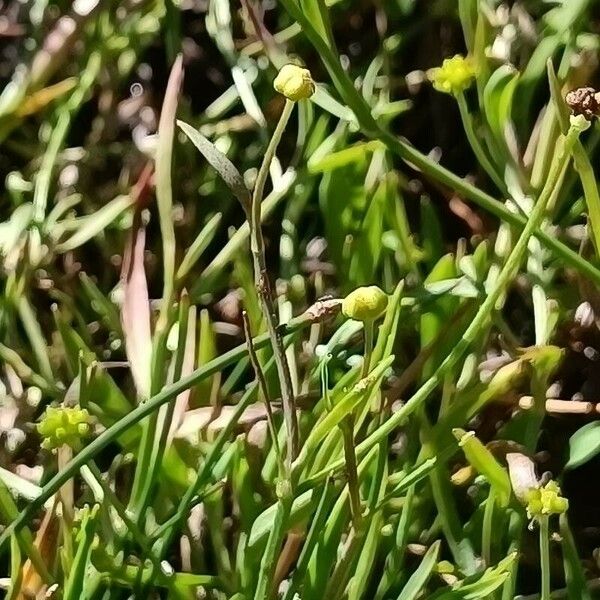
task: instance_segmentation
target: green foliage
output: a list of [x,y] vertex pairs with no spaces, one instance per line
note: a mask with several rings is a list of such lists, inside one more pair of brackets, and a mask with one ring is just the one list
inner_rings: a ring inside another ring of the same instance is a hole
[[[590,393],[600,337],[594,312],[600,304],[600,203],[595,172],[600,138],[597,123],[570,116],[565,92],[597,80],[598,21],[592,2],[520,3],[511,8],[489,0],[430,1],[281,0],[277,5],[223,0],[195,3],[23,3],[7,12],[0,68],[0,170],[5,181],[0,227],[0,585],[9,597],[231,599],[240,600],[513,600],[526,590],[588,600],[598,567],[580,533],[596,526],[585,513],[571,520],[568,513],[595,501],[599,490],[562,483],[563,474],[593,461],[600,452],[600,431],[592,404],[567,399]],[[550,464],[553,480],[536,478]],[[525,496],[513,483],[528,480]]]

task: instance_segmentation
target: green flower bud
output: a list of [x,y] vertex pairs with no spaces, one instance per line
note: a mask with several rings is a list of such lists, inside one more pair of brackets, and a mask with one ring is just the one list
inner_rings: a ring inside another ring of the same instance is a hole
[[290,100],[295,101],[311,98],[315,91],[315,85],[313,81],[309,70],[293,64],[288,64],[282,67],[274,81],[274,89]]
[[388,302],[388,296],[378,286],[368,286],[358,288],[346,296],[342,303],[342,311],[345,316],[360,321],[371,321],[377,319],[386,309]]
[[89,412],[85,409],[81,409],[78,407],[56,407],[48,406],[41,420],[37,425],[37,431],[43,437],[42,446],[43,448],[54,451],[64,444],[76,449],[80,448],[82,440],[89,435],[91,428],[91,418]]
[[488,393],[493,397],[498,397],[508,393],[521,381],[527,372],[527,366],[525,362],[521,360],[515,360],[503,366],[495,372],[488,384]]
[[507,470],[501,465],[498,462],[490,451],[475,435],[473,431],[467,432],[456,427],[452,432],[458,441],[470,465],[486,478],[495,491],[499,504],[504,507],[508,505],[511,493],[511,486],[509,476]]
[[444,93],[457,94],[468,88],[476,75],[476,68],[471,59],[457,54],[451,58],[445,59],[440,67],[433,69],[428,73],[435,89]]

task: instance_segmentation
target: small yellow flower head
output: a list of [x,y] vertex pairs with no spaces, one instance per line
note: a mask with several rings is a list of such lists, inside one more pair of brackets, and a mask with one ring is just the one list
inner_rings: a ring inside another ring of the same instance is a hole
[[440,67],[431,70],[429,76],[435,89],[441,92],[451,94],[457,94],[468,88],[476,75],[476,70],[472,60],[457,54],[451,58],[445,59]]
[[533,488],[528,491],[526,495],[526,499],[527,503],[526,507],[529,518],[533,518],[565,513],[569,507],[568,499],[561,496],[561,491],[557,483],[552,480],[541,488]]
[[91,432],[91,418],[89,412],[85,409],[81,409],[77,407],[55,407],[49,406],[37,426],[37,431],[43,438],[42,447],[48,450],[55,450],[63,445],[67,445],[78,450],[81,446],[81,441]]
[[345,316],[360,321],[371,321],[377,319],[384,311],[387,306],[388,301],[388,297],[378,286],[367,286],[358,288],[346,296],[342,303],[342,311]]
[[315,85],[313,81],[309,70],[293,64],[288,64],[282,67],[274,81],[274,89],[290,100],[295,101],[311,98],[315,91]]

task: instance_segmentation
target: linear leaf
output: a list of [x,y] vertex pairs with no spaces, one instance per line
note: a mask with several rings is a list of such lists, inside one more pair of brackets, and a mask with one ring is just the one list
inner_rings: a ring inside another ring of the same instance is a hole
[[240,173],[230,160],[222,153],[205,137],[197,130],[185,122],[178,120],[177,124],[190,140],[202,154],[210,165],[214,168],[242,205],[245,210],[249,210],[251,199],[250,193]]

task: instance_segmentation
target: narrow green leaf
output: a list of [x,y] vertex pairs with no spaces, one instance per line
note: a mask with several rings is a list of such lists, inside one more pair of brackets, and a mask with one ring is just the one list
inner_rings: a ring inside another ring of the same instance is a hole
[[440,541],[437,541],[432,544],[423,558],[418,568],[411,576],[396,600],[416,600],[429,579],[438,559],[440,548]]
[[359,403],[368,401],[371,395],[380,385],[386,370],[389,368],[393,361],[393,357],[391,356],[386,359],[378,363],[368,376],[357,384],[334,406],[332,410],[325,415],[323,419],[314,426],[307,439],[295,464],[299,465],[303,463],[310,454],[327,435],[331,431],[349,414],[353,411]]
[[173,293],[173,280],[175,276],[175,262],[176,244],[172,214],[173,198],[171,175],[175,121],[180,90],[183,82],[183,58],[180,54],[176,59],[172,67],[167,84],[158,127],[158,138],[155,162],[156,199],[158,204],[163,253],[163,302],[161,308],[163,319],[170,307],[171,297]]
[[[260,514],[254,521],[248,540],[248,545],[251,549],[266,539],[273,526],[278,509],[278,504],[273,504]],[[288,527],[291,527],[307,518],[312,513],[317,496],[313,489],[301,494],[294,499],[289,517]]]
[[199,233],[192,244],[188,249],[177,271],[177,280],[183,280],[202,255],[216,235],[217,231],[222,219],[222,213],[217,213],[209,220]]
[[579,600],[591,600],[591,595],[587,585],[582,563],[578,553],[576,544],[571,531],[566,513],[562,513],[559,518],[560,528],[560,532],[562,540],[561,546],[563,555],[563,560],[567,590],[567,594],[569,598],[576,598]]
[[324,0],[298,0],[300,7],[304,14],[310,21],[323,40],[332,48],[334,47],[333,38],[327,7]]
[[512,99],[516,89],[518,81],[518,72],[511,66],[506,64],[499,67],[491,76],[484,89],[484,105],[486,117],[493,133],[497,141],[501,143],[503,148],[506,144],[506,132],[510,122],[512,103]]
[[509,476],[507,470],[499,464],[493,455],[482,443],[476,436],[474,432],[466,432],[460,429],[455,429],[453,432],[459,443],[468,461],[479,473],[483,475],[494,488],[500,506],[506,507],[510,499],[511,493],[511,485]]
[[86,595],[83,593],[86,583],[86,576],[90,567],[90,562],[92,546],[94,541],[96,526],[96,516],[99,509],[99,505],[94,505],[91,509],[87,507],[82,510],[82,518],[77,536],[77,549],[75,557],[65,585],[64,600],[79,600]]
[[76,249],[94,237],[100,234],[134,204],[134,199],[130,196],[119,196],[108,203],[96,211],[91,215],[87,216],[81,221],[82,223],[75,233],[63,242],[57,244],[55,251],[60,254]]
[[244,209],[248,212],[250,208],[251,196],[240,173],[230,160],[222,153],[205,137],[200,132],[181,120],[177,120],[177,124],[180,128],[201,153],[207,161],[218,173],[228,187],[239,201]]

